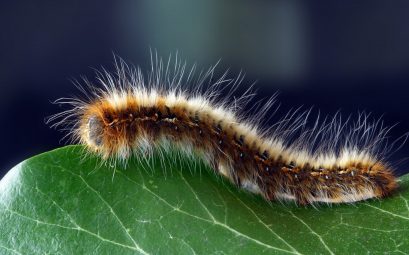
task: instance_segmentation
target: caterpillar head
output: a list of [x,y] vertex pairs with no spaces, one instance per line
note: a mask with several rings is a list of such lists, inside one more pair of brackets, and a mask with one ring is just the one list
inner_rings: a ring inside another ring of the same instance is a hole
[[129,157],[132,151],[132,147],[130,143],[132,139],[129,131],[129,121],[119,121],[123,119],[122,112],[111,112],[103,111],[95,112],[91,111],[83,116],[82,128],[81,139],[85,145],[105,159],[110,158],[116,158],[125,159]]
[[96,147],[100,147],[103,145],[104,127],[105,125],[101,118],[95,115],[91,115],[88,120],[87,128],[88,132],[88,139],[89,143]]

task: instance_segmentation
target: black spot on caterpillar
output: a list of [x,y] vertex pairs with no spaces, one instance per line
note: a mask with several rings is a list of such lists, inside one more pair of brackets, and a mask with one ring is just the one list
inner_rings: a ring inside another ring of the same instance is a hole
[[97,72],[97,79],[101,86],[96,88],[87,82],[87,88],[77,84],[78,88],[86,95],[85,99],[77,98],[61,98],[57,103],[70,105],[70,109],[49,118],[54,127],[68,126],[73,141],[86,145],[89,152],[95,153],[105,160],[125,161],[134,154],[138,157],[144,157],[144,153],[168,148],[165,144],[171,143],[184,153],[191,153],[202,158],[218,173],[226,177],[235,184],[252,192],[261,194],[267,200],[293,200],[302,205],[316,202],[335,203],[353,202],[373,198],[382,198],[392,193],[398,186],[391,167],[386,160],[387,155],[396,143],[387,143],[388,128],[379,120],[370,122],[367,114],[359,114],[355,122],[343,120],[338,113],[331,119],[327,119],[319,123],[318,118],[310,129],[306,124],[310,112],[292,111],[268,128],[263,128],[269,110],[274,104],[274,95],[250,117],[241,113],[241,106],[251,101],[253,95],[250,88],[239,98],[230,98],[244,76],[240,74],[236,79],[227,79],[227,72],[215,80],[214,74],[215,66],[195,76],[196,65],[190,69],[176,57],[175,64],[170,64],[171,57],[166,64],[156,56],[152,63],[152,70],[145,76],[139,68],[130,67],[120,59],[115,59],[116,73]]

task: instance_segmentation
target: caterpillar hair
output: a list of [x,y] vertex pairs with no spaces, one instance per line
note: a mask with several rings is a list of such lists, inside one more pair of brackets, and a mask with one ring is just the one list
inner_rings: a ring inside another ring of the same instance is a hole
[[384,126],[381,120],[369,121],[369,114],[358,114],[356,120],[344,119],[338,113],[333,117],[322,120],[318,117],[310,124],[306,125],[311,111],[292,110],[273,124],[266,127],[274,113],[268,110],[274,105],[275,96],[242,111],[255,95],[250,87],[238,98],[232,97],[243,78],[242,73],[233,79],[229,79],[226,72],[216,78],[214,65],[206,71],[198,71],[195,64],[190,68],[176,56],[164,62],[155,54],[151,54],[152,69],[145,74],[138,68],[128,65],[121,59],[115,57],[116,72],[110,73],[104,69],[97,71],[97,86],[85,80],[86,86],[76,85],[86,95],[82,98],[60,98],[57,103],[70,105],[68,110],[51,116],[48,120],[54,128],[62,126],[69,129],[68,135],[77,143],[84,144],[88,152],[97,154],[104,160],[127,161],[132,155],[141,160],[154,151],[174,149],[200,157],[218,173],[226,177],[237,186],[262,195],[266,200],[292,200],[303,205],[316,202],[333,203],[349,203],[372,198],[383,198],[397,189],[397,181],[391,166],[387,161],[388,155],[400,139],[390,142],[388,136],[389,128]]

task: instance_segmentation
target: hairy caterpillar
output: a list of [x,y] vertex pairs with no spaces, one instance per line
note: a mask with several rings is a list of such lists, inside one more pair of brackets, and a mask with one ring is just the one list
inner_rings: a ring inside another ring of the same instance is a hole
[[190,69],[176,57],[175,64],[170,64],[171,58],[165,63],[155,55],[152,59],[152,68],[146,78],[139,68],[130,67],[121,60],[115,59],[116,73],[111,74],[104,70],[97,73],[98,87],[88,82],[86,89],[77,83],[79,89],[85,94],[86,98],[64,98],[57,100],[58,103],[70,105],[70,109],[49,118],[49,122],[54,122],[53,126],[68,125],[73,140],[85,145],[90,152],[94,152],[106,160],[125,161],[133,154],[140,158],[154,149],[166,149],[171,144],[186,153],[192,153],[202,158],[217,172],[226,177],[238,186],[260,194],[268,200],[293,200],[302,205],[316,202],[335,203],[353,202],[367,199],[384,197],[392,193],[398,186],[390,166],[386,161],[386,155],[395,144],[387,145],[387,135],[389,128],[383,126],[381,121],[368,122],[368,115],[360,114],[355,122],[342,120],[338,113],[331,119],[326,119],[320,123],[317,118],[310,129],[306,127],[309,111],[301,113],[296,110],[289,113],[267,129],[261,128],[271,114],[267,111],[274,104],[274,97],[270,98],[263,106],[257,108],[251,118],[239,113],[241,106],[249,102],[254,95],[249,88],[240,98],[231,99],[234,90],[244,77],[241,75],[234,79],[227,79],[227,72],[214,80],[214,66],[197,74],[195,65]]

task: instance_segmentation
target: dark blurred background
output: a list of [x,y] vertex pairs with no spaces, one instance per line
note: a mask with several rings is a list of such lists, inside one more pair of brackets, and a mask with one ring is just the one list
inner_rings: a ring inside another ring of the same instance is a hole
[[[60,141],[63,134],[48,127],[44,122],[44,118],[61,110],[58,106],[51,104],[54,99],[79,93],[69,79],[85,75],[92,79],[94,72],[90,67],[98,68],[102,65],[112,70],[113,51],[127,61],[145,68],[149,66],[149,48],[156,49],[164,58],[178,50],[189,63],[197,62],[201,67],[206,67],[221,58],[220,70],[228,67],[236,74],[242,69],[247,73],[244,87],[256,80],[259,93],[267,97],[280,90],[279,100],[284,110],[303,105],[307,108],[313,106],[324,114],[332,115],[339,109],[345,115],[365,110],[383,118],[388,126],[400,122],[392,131],[391,135],[397,138],[409,130],[408,108],[409,82],[409,1],[353,1],[347,2],[305,1],[215,0],[200,1],[184,0],[137,1],[133,0],[101,1],[43,1],[22,0],[18,1],[1,1],[0,6],[0,114],[1,118],[0,177],[14,165],[31,156],[64,145]],[[406,159],[409,154],[409,144],[393,156],[394,160]],[[401,174],[409,171],[407,159],[398,165],[397,171]]]

